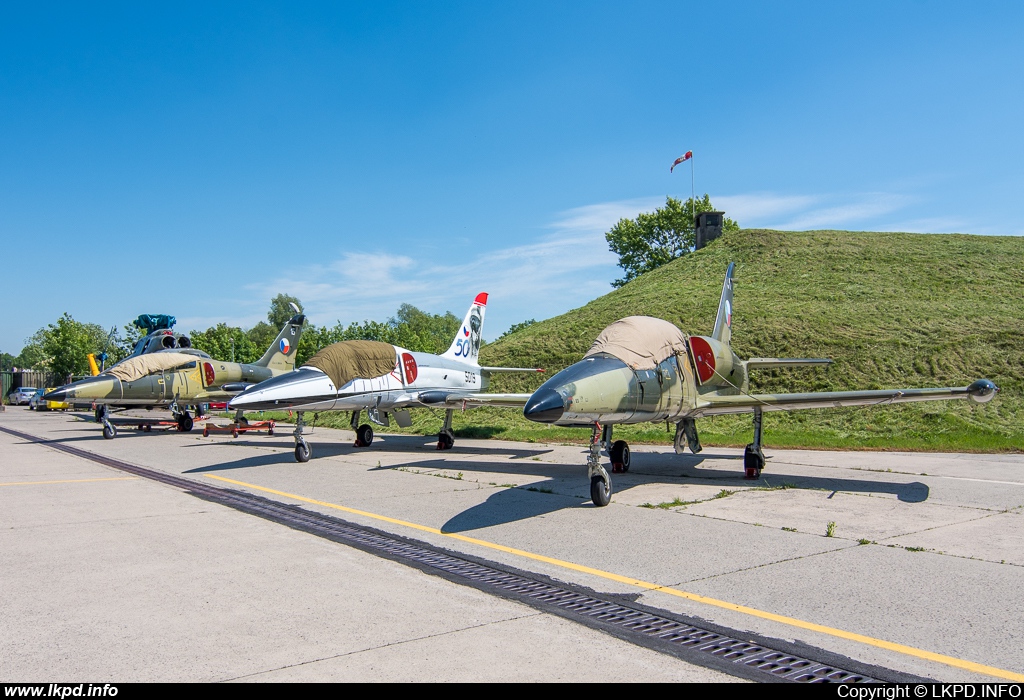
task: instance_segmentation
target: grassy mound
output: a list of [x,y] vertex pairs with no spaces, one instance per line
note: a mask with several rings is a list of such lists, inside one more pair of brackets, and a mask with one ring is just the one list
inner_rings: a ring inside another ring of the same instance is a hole
[[[580,359],[598,333],[608,324],[626,315],[648,315],[668,319],[690,334],[711,333],[725,269],[735,260],[733,344],[739,356],[831,357],[836,363],[828,369],[757,370],[752,375],[753,392],[787,392],[966,385],[981,376],[993,380],[1003,391],[986,406],[960,401],[765,414],[765,441],[770,446],[975,451],[1024,450],[1024,365],[1024,239],[1016,237],[827,231],[793,232],[748,229],[729,233],[702,250],[674,261],[580,308],[533,325],[481,349],[481,365],[544,366],[546,376],[506,375],[494,378],[490,391],[530,391],[552,373]],[[531,424],[513,410],[471,410],[455,418],[458,435],[546,441],[583,441],[587,431]],[[749,416],[724,416],[697,421],[705,445],[744,445],[753,435]],[[664,424],[616,427],[616,434],[632,442],[671,442]],[[436,432],[440,417],[414,410],[416,432]]]

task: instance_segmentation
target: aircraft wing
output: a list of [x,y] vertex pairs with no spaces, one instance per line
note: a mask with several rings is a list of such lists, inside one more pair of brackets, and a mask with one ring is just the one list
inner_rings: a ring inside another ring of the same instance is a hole
[[966,387],[872,390],[810,393],[735,395],[722,396],[716,395],[705,395],[698,398],[698,405],[692,416],[703,416],[750,412],[757,408],[767,411],[808,409],[853,406],[864,406],[935,400],[968,399],[981,403],[990,400],[999,389],[990,381],[981,379]]
[[419,401],[424,405],[477,407],[482,406],[493,406],[517,408],[523,408],[533,394],[508,394],[486,393],[448,392],[439,390],[423,392],[418,395]]

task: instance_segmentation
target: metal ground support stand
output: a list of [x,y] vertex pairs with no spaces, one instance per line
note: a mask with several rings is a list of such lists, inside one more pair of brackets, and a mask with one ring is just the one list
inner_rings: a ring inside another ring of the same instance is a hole
[[454,412],[454,409],[448,408],[445,412],[445,416],[443,425],[438,435],[438,442],[436,450],[448,450],[452,448],[454,444],[454,433],[451,426]]
[[762,451],[762,408],[754,408],[753,425],[754,423],[754,441],[746,446],[744,453],[744,462],[745,478],[750,479],[758,479],[765,464],[765,458]]
[[311,454],[311,450],[308,444],[303,437],[304,419],[304,411],[296,411],[296,426],[293,434],[295,439],[295,458],[300,463],[309,461]]
[[676,423],[676,431],[674,441],[674,449],[676,454],[682,454],[684,450],[684,443],[689,447],[691,452],[695,454],[702,451],[696,427],[695,419],[691,418],[685,418]]
[[591,497],[595,506],[605,506],[609,503],[612,490],[610,477],[601,463],[601,458],[600,454],[601,444],[600,438],[602,429],[600,424],[595,422],[593,427],[587,465],[588,473],[591,483]]
[[203,437],[207,437],[212,433],[231,433],[233,438],[237,438],[240,433],[267,431],[268,435],[273,436],[276,423],[274,420],[250,422],[244,418],[242,423],[237,422],[237,417],[236,422],[226,425],[205,424],[203,431]]

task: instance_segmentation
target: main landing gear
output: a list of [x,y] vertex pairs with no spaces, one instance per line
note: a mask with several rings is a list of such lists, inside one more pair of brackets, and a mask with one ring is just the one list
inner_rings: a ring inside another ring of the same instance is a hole
[[754,441],[746,446],[744,453],[744,470],[746,479],[756,479],[760,478],[761,472],[765,465],[765,458],[762,449],[762,408],[755,408],[753,420],[754,428]]
[[454,444],[454,433],[451,427],[454,409],[446,409],[444,421],[443,425],[439,432],[438,437],[437,450],[451,450]]
[[601,435],[601,443],[609,455],[612,466],[612,473],[625,473],[629,471],[630,463],[630,450],[627,442],[623,440],[612,442],[612,425],[605,425],[602,430]]
[[372,427],[368,424],[359,425],[361,411],[357,410],[352,412],[350,424],[352,429],[356,433],[356,437],[353,447],[366,447],[373,443],[374,434]]
[[294,454],[297,462],[304,463],[309,461],[311,454],[311,448],[305,440],[303,436],[304,420],[304,412],[296,411],[296,427],[294,432],[295,444]]
[[194,422],[192,417],[186,409],[185,411],[175,416],[178,426],[178,430],[181,432],[190,432],[194,426]]

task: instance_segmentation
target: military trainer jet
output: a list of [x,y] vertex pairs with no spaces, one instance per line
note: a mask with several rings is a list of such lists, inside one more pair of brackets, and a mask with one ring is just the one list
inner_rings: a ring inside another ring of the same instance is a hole
[[523,409],[526,419],[563,426],[585,426],[593,429],[587,467],[594,505],[608,505],[612,493],[611,480],[600,459],[601,445],[607,450],[614,472],[628,471],[630,460],[628,443],[621,440],[612,442],[612,425],[668,421],[676,424],[675,451],[682,453],[684,440],[694,454],[701,450],[695,422],[698,417],[738,413],[753,413],[754,439],[744,450],[745,477],[758,478],[766,463],[762,450],[762,412],[767,411],[874,405],[948,399],[968,399],[980,403],[990,401],[999,389],[990,380],[980,379],[966,387],[851,391],[786,394],[749,394],[749,370],[756,369],[830,364],[826,359],[740,358],[731,350],[731,334],[734,262],[728,267],[712,336],[687,336],[670,322],[639,315],[622,319],[604,329],[581,361],[555,374],[533,393]]
[[[230,399],[229,408],[239,410],[296,410],[295,457],[298,462],[308,462],[312,451],[303,436],[305,411],[351,411],[351,427],[356,433],[355,447],[369,446],[374,438],[370,424],[359,424],[361,412],[365,410],[370,421],[388,427],[392,416],[402,428],[412,424],[407,408],[455,403],[487,387],[489,374],[496,372],[538,372],[542,369],[481,367],[477,361],[488,294],[480,292],[473,301],[448,351],[441,355],[410,351],[387,343],[365,340],[342,341],[323,348],[297,370],[259,383]],[[438,450],[448,450],[455,444],[451,425],[454,408],[447,408],[443,424],[438,435]],[[507,406],[522,407],[529,395],[508,395]],[[485,395],[493,406],[507,395]]]
[[[108,439],[116,437],[116,427],[110,422],[108,407],[166,407],[170,409],[180,431],[189,432],[193,426],[193,419],[188,409],[192,408],[199,414],[205,404],[214,401],[226,401],[246,387],[294,369],[296,351],[305,319],[298,311],[284,326],[275,340],[259,360],[250,364],[215,360],[206,353],[192,348],[187,337],[172,335],[169,330],[158,330],[140,341],[134,354],[97,375],[80,380],[45,394],[45,400],[91,402],[97,404],[97,420],[103,424],[103,436]],[[138,352],[153,343],[162,344],[161,337],[171,340],[164,349]]]

